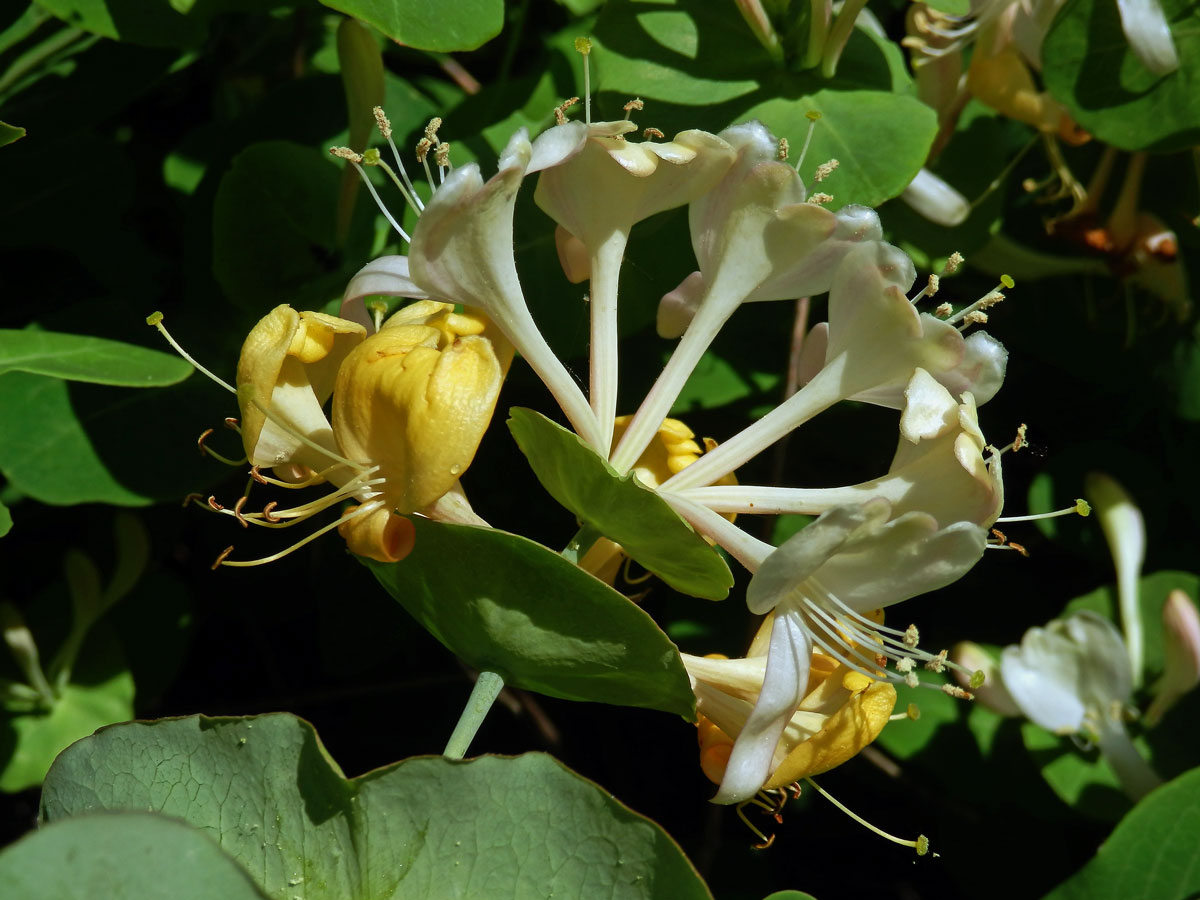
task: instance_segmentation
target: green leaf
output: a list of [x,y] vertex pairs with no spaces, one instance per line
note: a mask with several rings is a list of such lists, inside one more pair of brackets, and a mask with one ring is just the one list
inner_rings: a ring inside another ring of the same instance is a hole
[[9,896],[30,900],[92,900],[100,895],[110,900],[264,900],[266,896],[255,885],[253,879],[210,838],[189,824],[152,812],[130,811],[101,813],[69,819],[32,833],[0,853],[0,880]]
[[0,503],[0,537],[7,535],[11,529],[13,524],[10,511],[3,503]]
[[713,131],[757,117],[776,135],[787,138],[796,149],[804,143],[810,123],[805,114],[813,109],[821,113],[801,173],[808,181],[817,165],[838,158],[841,167],[821,188],[833,196],[832,209],[852,202],[874,206],[900,193],[924,163],[937,130],[936,113],[913,97],[897,93],[911,88],[895,48],[858,30],[851,35],[836,77],[827,81],[813,72],[794,73],[779,67],[753,36],[732,3],[609,0],[594,29],[597,46],[593,55],[593,83],[600,86],[600,115],[619,118],[621,106],[634,96],[646,99],[647,107],[636,119],[671,133],[689,127]]
[[71,380],[118,386],[139,387],[165,386],[177,383],[187,378],[194,369],[189,363],[175,355],[131,344],[84,335],[40,331],[0,329],[0,375],[12,371],[19,371]]
[[1200,767],[1186,773],[1148,794],[1125,816],[1089,863],[1075,875],[1047,895],[1045,900],[1122,900],[1133,897],[1152,897],[1158,900],[1183,900],[1200,892],[1200,843],[1195,839],[1200,830]]
[[446,52],[475,49],[499,34],[504,22],[504,0],[457,0],[434,7],[421,0],[320,0],[323,4],[374,26],[396,42],[419,49]]
[[771,894],[764,898],[764,900],[818,900],[809,893],[796,890],[783,890]]
[[934,0],[934,2],[926,3],[929,7],[943,13],[954,16],[967,16],[970,12],[970,4],[969,0]]
[[366,260],[371,212],[360,203],[349,249],[339,254],[336,219],[341,171],[326,156],[307,147],[285,141],[269,141],[251,145],[236,156],[219,183],[213,207],[213,272],[231,300],[259,312],[285,302],[299,308],[317,308],[332,296],[339,295],[346,282]]
[[38,4],[69,24],[85,31],[105,37],[151,47],[195,46],[202,42],[206,31],[205,24],[197,18],[183,15],[162,0],[38,0]]
[[27,133],[25,128],[18,126],[13,126],[0,120],[0,147],[10,144],[24,137]]
[[933,110],[915,98],[882,91],[866,90],[823,89],[797,98],[772,98],[749,108],[741,118],[759,118],[775,134],[789,137],[794,146],[802,144],[809,125],[808,111],[820,112],[801,173],[811,188],[811,173],[818,164],[837,158],[840,167],[819,187],[834,197],[828,208],[835,209],[851,203],[874,207],[900,194],[923,166],[937,131],[937,117]]
[[147,498],[125,487],[115,478],[97,452],[71,404],[67,384],[60,379],[17,372],[0,377],[0,408],[7,426],[0,430],[0,472],[21,491],[44,502],[65,505],[86,502],[103,502],[121,505],[141,505],[149,502]]
[[133,718],[134,683],[114,631],[101,622],[92,629],[74,671],[71,683],[66,686],[53,709],[48,712],[13,714],[0,712],[0,721],[7,726],[0,729],[0,791],[14,792],[41,784],[54,759],[68,746],[104,726]]
[[1042,44],[1043,75],[1047,88],[1068,110],[1078,123],[1100,140],[1124,150],[1154,149],[1161,151],[1181,149],[1200,141],[1200,96],[1194,77],[1200,63],[1200,9],[1190,0],[1162,0],[1161,6],[1171,29],[1180,64],[1179,70],[1162,77],[1148,71],[1132,52],[1124,33],[1117,4],[1108,0],[1069,0],[1055,19]]
[[74,745],[56,761],[42,794],[42,820],[49,823],[102,809],[150,809],[181,818],[217,839],[225,851],[259,879],[259,888],[279,900],[301,893],[308,900],[374,900],[386,897],[588,898],[598,896],[691,900],[710,896],[681,851],[657,825],[625,808],[604,791],[543,754],[459,761],[419,756],[347,781],[309,724],[284,713],[242,719],[195,717],[114,726]]
[[707,599],[724,599],[733,583],[732,574],[721,556],[662,500],[631,473],[621,476],[575,434],[535,412],[517,407],[510,411],[509,427],[542,485],[556,500],[592,528],[620,545],[629,556],[680,592]]
[[[1129,802],[1115,773],[1097,750],[1083,751],[1068,738],[1057,736],[1030,722],[1024,722],[1021,726],[1022,740],[1046,782],[1060,799],[1077,812],[1102,820],[1115,821],[1129,809]],[[1148,756],[1144,742],[1137,740],[1139,751]]]
[[918,688],[911,688],[904,684],[896,684],[897,695],[896,712],[904,712],[910,704],[915,704],[921,713],[917,720],[908,719],[891,723],[880,734],[875,742],[894,757],[905,759],[916,756],[926,749],[943,726],[955,722],[958,718],[960,707],[965,707],[965,702],[952,698],[940,691]]
[[387,591],[437,639],[473,668],[498,672],[507,683],[552,696],[660,709],[694,720],[694,697],[677,650],[647,614],[621,594],[552,551],[528,539],[493,529],[439,524],[415,517],[416,547],[406,559],[395,565],[363,560]]

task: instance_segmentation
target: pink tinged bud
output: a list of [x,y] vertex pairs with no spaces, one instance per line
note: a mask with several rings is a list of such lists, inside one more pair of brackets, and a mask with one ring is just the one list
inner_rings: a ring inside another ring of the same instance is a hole
[[1145,724],[1150,727],[1156,725],[1171,706],[1200,682],[1200,616],[1194,603],[1184,591],[1177,589],[1170,592],[1164,604],[1162,613],[1164,634],[1165,667],[1162,677],[1155,686],[1155,696],[1144,718]]
[[[1022,712],[1005,687],[1001,676],[1000,665],[984,647],[971,642],[960,642],[951,650],[950,659],[968,671],[953,669],[954,675],[964,689],[969,689],[974,695],[976,702],[1003,716],[1010,717],[1020,717]],[[969,672],[983,672],[984,680],[981,685],[975,685]]]
[[659,336],[668,340],[681,336],[694,316],[704,292],[704,280],[702,274],[697,271],[687,276],[675,289],[663,296],[660,302],[657,314],[656,329]]
[[589,279],[591,275],[591,263],[589,251],[585,244],[560,225],[555,228],[555,240],[559,261],[565,275],[571,284],[577,284]]

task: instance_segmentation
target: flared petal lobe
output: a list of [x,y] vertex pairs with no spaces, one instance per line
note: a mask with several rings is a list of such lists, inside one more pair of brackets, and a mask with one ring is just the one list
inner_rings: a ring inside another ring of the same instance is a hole
[[246,453],[251,464],[267,468],[296,463],[319,471],[333,461],[296,437],[297,432],[323,448],[335,449],[332,432],[322,407],[331,395],[339,365],[367,333],[361,324],[315,312],[298,312],[282,304],[261,319],[246,338],[239,359],[237,373],[242,435]]

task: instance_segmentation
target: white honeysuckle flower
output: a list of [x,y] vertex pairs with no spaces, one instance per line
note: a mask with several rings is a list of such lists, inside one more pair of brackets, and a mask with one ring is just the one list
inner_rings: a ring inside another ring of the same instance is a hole
[[1102,473],[1092,472],[1085,478],[1085,492],[1099,521],[1114,562],[1119,610],[1134,686],[1140,686],[1143,679],[1144,655],[1144,641],[1139,599],[1139,579],[1146,551],[1146,534],[1143,516],[1131,497],[1116,480]]
[[[866,241],[882,239],[882,229],[876,212],[868,207],[849,205],[834,213],[836,221],[833,232],[808,253],[796,259],[793,266],[755,288],[742,302],[788,300],[825,293],[829,288],[833,273],[847,252],[856,244]],[[703,274],[698,271],[687,276],[682,283],[661,299],[657,316],[657,331],[662,338],[673,338],[681,336],[694,317],[701,300],[705,295]]]
[[699,130],[681,132],[671,142],[627,141],[625,135],[637,128],[631,121],[593,123],[587,127],[588,138],[573,155],[541,172],[533,200],[560,226],[559,248],[572,237],[581,243],[588,262],[576,261],[566,253],[568,277],[577,276],[584,266],[590,278],[589,305],[591,319],[590,400],[594,413],[607,432],[599,450],[607,455],[617,400],[617,302],[619,271],[633,225],[657,213],[690,203],[711,189],[733,162],[734,150],[724,140]]
[[[610,459],[618,472],[626,472],[650,440],[713,338],[739,305],[756,292],[762,300],[800,296],[796,289],[807,288],[807,293],[822,293],[828,286],[821,276],[832,276],[856,230],[861,237],[873,236],[878,225],[872,214],[854,210],[841,218],[821,206],[806,202],[807,190],[794,168],[778,159],[779,143],[760,122],[753,121],[724,130],[718,135],[738,152],[732,166],[716,186],[688,207],[693,247],[702,277],[694,315],[672,355]],[[810,265],[809,257],[836,234],[840,239]]]
[[467,305],[486,312],[547,385],[581,437],[600,450],[604,432],[574,380],[549,347],[530,314],[517,274],[513,252],[513,214],[517,193],[526,174],[557,165],[576,153],[587,138],[587,127],[579,122],[547,130],[531,143],[526,129],[518,129],[499,156],[499,172],[485,183],[475,162],[450,170],[420,211],[407,257],[383,257],[363,268],[347,289],[342,313],[356,321],[363,319],[362,298],[371,293],[420,297]]
[[339,312],[342,317],[361,324],[369,333],[376,330],[376,324],[365,308],[364,298],[368,296],[393,296],[419,300],[439,299],[431,296],[410,278],[408,257],[400,255],[384,255],[370,262],[355,274],[346,287]]
[[709,484],[738,467],[814,416],[843,399],[857,399],[897,408],[904,406],[904,393],[917,368],[921,368],[956,395],[971,391],[977,404],[987,401],[999,387],[1007,355],[1001,344],[980,331],[967,340],[953,324],[919,312],[905,294],[916,276],[909,257],[896,247],[880,242],[864,242],[851,249],[834,273],[829,302],[829,323],[809,334],[823,352],[824,364],[803,388],[779,406],[664,485],[675,491]]
[[783,731],[804,693],[813,646],[851,670],[874,679],[904,680],[903,675],[882,670],[876,656],[913,661],[933,658],[907,643],[905,632],[879,625],[864,614],[950,584],[982,557],[986,543],[986,530],[970,522],[955,522],[944,526],[927,514],[912,511],[892,519],[891,503],[881,497],[860,504],[833,508],[761,560],[746,592],[751,613],[772,615],[773,624],[762,689],[753,712],[735,742],[717,802],[735,803],[752,797],[764,783]]
[[960,403],[924,369],[917,368],[905,392],[907,401],[901,420],[901,437],[887,476],[847,487],[809,489],[748,485],[708,486],[677,491],[680,497],[722,513],[782,514],[787,513],[820,514],[836,506],[863,502],[873,497],[883,497],[892,504],[894,516],[910,511],[926,512],[939,521],[967,520],[989,529],[1003,509],[1003,490],[1000,456],[994,452],[985,460],[986,442],[979,426],[973,396],[967,392]]
[[1116,0],[1124,33],[1134,54],[1154,75],[1165,76],[1179,69],[1179,60],[1168,23],[1158,0]]
[[1139,754],[1125,729],[1124,720],[1134,684],[1127,654],[1119,632],[1106,618],[1087,610],[1027,631],[1019,645],[1010,645],[1002,653],[1001,674],[1006,690],[1025,716],[1041,727],[1060,735],[1080,735],[1095,742],[1130,796],[1136,800],[1162,782]]
[[965,221],[969,215],[971,208],[966,198],[943,179],[926,168],[922,168],[901,194],[901,199],[916,212],[929,221],[945,227],[954,227]]

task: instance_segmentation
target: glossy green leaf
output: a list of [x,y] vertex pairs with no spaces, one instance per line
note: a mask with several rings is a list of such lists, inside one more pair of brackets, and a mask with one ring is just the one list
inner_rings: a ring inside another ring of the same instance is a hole
[[958,719],[960,710],[966,714],[966,701],[957,700],[939,691],[919,688],[911,688],[903,684],[897,684],[896,713],[905,712],[910,704],[915,704],[920,712],[919,718],[899,720],[885,727],[875,742],[894,757],[905,759],[918,755],[929,746],[943,726],[948,726]]
[[0,120],[0,147],[13,143],[26,135],[26,129],[19,126],[13,126]]
[[0,537],[7,535],[11,529],[13,524],[10,511],[3,503],[0,503]]
[[1125,900],[1136,896],[1158,900],[1184,900],[1200,893],[1200,843],[1195,838],[1200,832],[1200,769],[1193,769],[1147,795],[1125,816],[1089,863],[1075,875],[1046,896],[1045,900]]
[[372,25],[396,42],[419,49],[446,52],[475,49],[500,33],[504,20],[504,0],[457,0],[434,7],[420,0],[320,0],[323,4]]
[[[1078,812],[1102,820],[1115,821],[1128,810],[1130,805],[1115,773],[1095,748],[1084,751],[1068,738],[1055,735],[1029,721],[1021,724],[1021,736],[1027,750],[1047,783],[1063,802]],[[1145,756],[1147,749],[1143,742],[1137,741],[1139,749]]]
[[39,0],[39,4],[70,25],[103,37],[154,47],[194,46],[202,42],[205,32],[205,25],[199,18],[183,15],[164,0]]
[[680,592],[708,599],[723,599],[734,582],[728,566],[713,547],[700,537],[671,507],[630,473],[620,477],[607,462],[586,446],[578,436],[536,412],[513,407],[507,424],[542,485],[554,498],[586,524],[622,546],[628,555]]
[[89,635],[72,677],[52,711],[16,713],[0,711],[0,791],[9,792],[22,790],[40,784],[54,759],[69,745],[106,725],[133,718],[134,683],[114,632],[102,623],[95,626]]
[[1162,0],[1161,5],[1170,25],[1181,69],[1162,77],[1147,70],[1130,49],[1122,27],[1117,4],[1111,0],[1069,0],[1055,19],[1042,45],[1043,77],[1050,92],[1065,105],[1077,122],[1098,139],[1124,150],[1174,150],[1195,144],[1200,138],[1200,92],[1196,88],[1195,74],[1200,64],[1200,8],[1188,0]]
[[497,672],[510,684],[552,696],[660,709],[694,720],[694,698],[677,649],[647,614],[621,594],[552,551],[528,539],[497,530],[468,526],[445,525],[414,517],[415,550],[396,565],[363,560],[390,594],[443,644],[473,668]]
[[748,109],[742,118],[759,118],[775,134],[788,137],[794,146],[802,144],[809,125],[808,111],[821,113],[800,174],[812,185],[811,174],[819,164],[834,158],[840,162],[835,172],[819,186],[835,198],[828,207],[835,209],[851,203],[874,207],[900,194],[923,166],[937,131],[936,113],[915,98],[874,90],[823,89],[797,98],[771,98]]
[[249,875],[207,835],[188,824],[154,812],[128,811],[102,813],[71,818],[32,833],[0,853],[0,882],[8,896],[29,900],[94,900],[99,896],[115,900],[267,900]]
[[838,158],[840,167],[821,189],[834,197],[831,209],[853,202],[874,206],[900,193],[924,163],[937,129],[935,113],[913,97],[896,93],[911,86],[895,47],[857,30],[850,37],[835,79],[822,79],[814,72],[794,73],[779,67],[753,36],[733,4],[674,0],[650,3],[637,0],[609,0],[595,26],[594,83],[600,87],[601,115],[616,117],[629,97],[645,98],[646,110],[634,115],[639,124],[651,124],[669,133],[691,127],[714,131],[755,117],[797,149],[804,143],[811,122],[805,115],[812,110],[822,113],[800,173],[809,181],[817,165]]
[[80,502],[103,502],[121,505],[143,505],[149,498],[127,488],[116,479],[89,439],[87,432],[72,407],[67,384],[60,379],[17,372],[0,377],[0,406],[7,426],[0,430],[0,472],[21,491],[45,502],[67,505]]
[[56,761],[42,794],[42,820],[49,823],[103,809],[150,809],[181,818],[217,839],[224,850],[257,878],[263,891],[276,899],[302,895],[308,900],[374,900],[393,897],[584,898],[607,896],[688,900],[710,896],[683,854],[658,826],[624,807],[601,789],[542,754],[460,761],[419,756],[347,781],[308,723],[283,713],[242,719],[195,717],[115,726],[74,745]]
[[177,383],[188,377],[193,370],[191,365],[176,355],[126,343],[84,335],[41,331],[0,329],[0,375],[14,370],[72,380],[117,386],[140,387],[164,386]]
[[818,900],[809,893],[796,890],[785,890],[772,893],[763,899],[766,900]]

